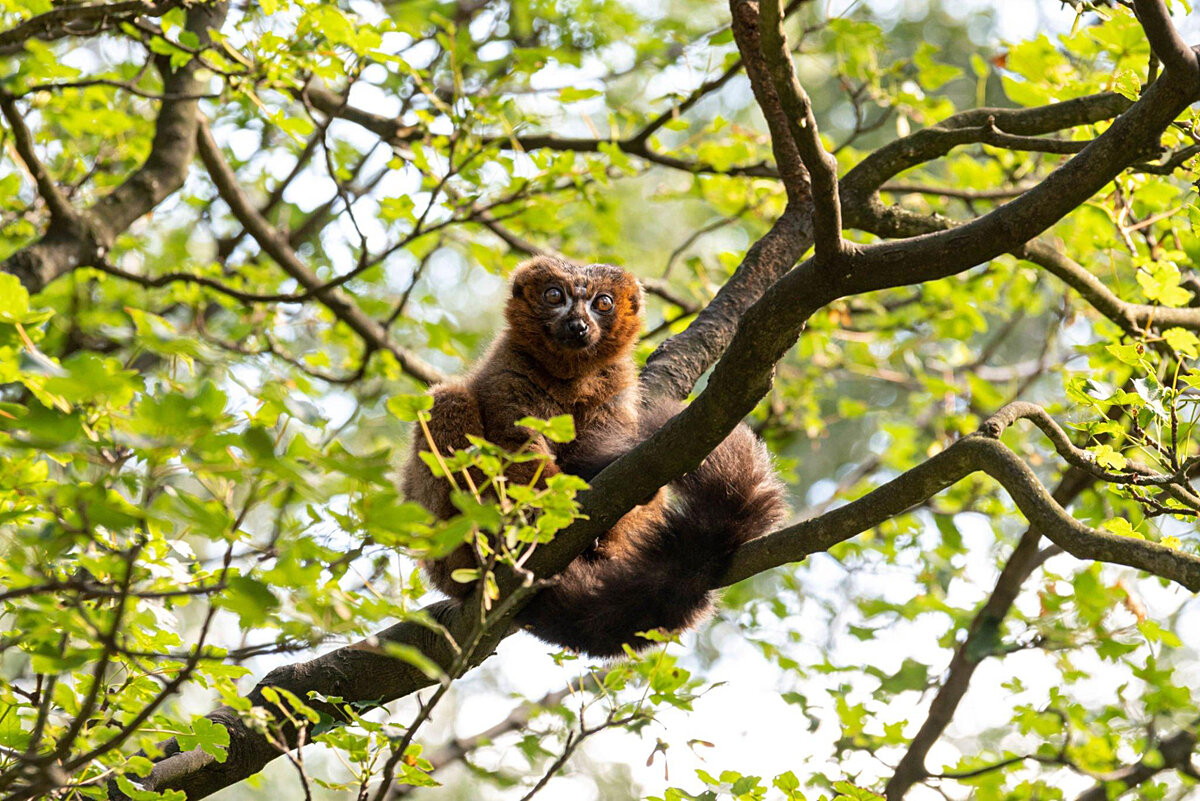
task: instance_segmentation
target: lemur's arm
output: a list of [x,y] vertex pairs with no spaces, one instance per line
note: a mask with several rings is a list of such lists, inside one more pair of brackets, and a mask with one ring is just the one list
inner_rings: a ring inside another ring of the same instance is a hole
[[[455,451],[469,446],[468,435],[484,437],[485,431],[479,404],[468,385],[450,382],[435,387],[431,392],[434,402],[430,412],[430,418],[424,427],[414,427],[410,457],[405,466],[402,481],[402,489],[407,498],[418,502],[440,519],[447,519],[458,513],[451,502],[452,484],[442,476],[435,474],[418,454],[432,452],[430,439],[441,457],[447,457]],[[454,477],[454,483],[464,490],[468,489],[465,479],[459,474]],[[481,481],[485,477],[477,471],[471,471],[473,481]]]
[[[511,452],[521,451],[544,456],[554,454],[551,445],[543,435],[514,423],[525,416],[553,417],[553,410],[545,409],[546,403],[517,377],[499,376],[490,382],[483,397],[470,384],[450,382],[435,387],[431,392],[434,402],[426,427],[441,457],[470,446],[468,435],[482,437]],[[451,501],[452,483],[439,475],[435,475],[418,454],[432,450],[423,428],[414,431],[411,456],[405,469],[403,489],[406,496],[419,502],[442,520],[458,514]],[[504,471],[508,484],[529,484],[537,474],[539,482],[561,471],[554,462],[539,459],[515,462]],[[454,482],[462,492],[475,488],[486,493],[487,476],[472,468],[469,483],[460,473],[454,476]]]
[[613,462],[631,450],[656,429],[661,422],[657,418],[652,426],[643,424],[640,397],[635,386],[617,395],[608,402],[585,413],[583,417],[576,419],[577,436],[574,442],[566,446],[560,460],[563,469],[590,481]]
[[522,376],[505,374],[506,380],[498,380],[489,390],[485,413],[488,439],[511,453],[532,454],[542,458],[513,462],[505,470],[505,479],[510,484],[530,484],[536,477],[538,486],[544,486],[544,480],[562,471],[555,459],[557,447],[543,435],[527,427],[517,425],[517,421],[526,417],[547,419],[561,412],[548,401],[545,393]]

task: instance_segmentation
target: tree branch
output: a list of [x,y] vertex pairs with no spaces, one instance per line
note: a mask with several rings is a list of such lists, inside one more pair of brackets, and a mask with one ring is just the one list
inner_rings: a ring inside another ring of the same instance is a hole
[[[1152,329],[1160,331],[1174,327],[1200,331],[1200,307],[1171,307],[1127,302],[1121,299],[1084,266],[1076,262],[1044,237],[1029,241],[1011,251],[1014,256],[1036,264],[1057,277],[1073,289],[1098,312],[1112,321],[1130,336],[1139,337]],[[898,206],[888,207],[876,202],[869,210],[858,208],[849,216],[856,228],[881,236],[909,238],[932,232],[948,230],[960,223],[938,215],[921,215]]]
[[[204,84],[197,76],[202,64],[195,57],[177,70],[171,70],[162,60],[159,67],[164,73],[164,95],[169,98],[161,103],[149,156],[144,163],[121,184],[90,208],[64,224],[52,225],[40,239],[18,251],[0,265],[0,271],[15,274],[30,293],[36,293],[52,280],[80,266],[104,259],[119,234],[181,186],[195,151],[195,137],[199,115],[197,98]],[[187,15],[186,29],[197,36],[202,46],[210,42],[209,31],[219,29],[225,18],[227,2],[213,2],[190,6]],[[64,8],[47,14],[76,10]],[[145,4],[129,3],[145,10]]]
[[901,182],[886,182],[879,187],[879,191],[898,194],[924,194],[971,201],[1006,200],[1020,195],[1032,187],[1027,185],[1004,188],[975,190],[955,187],[928,186],[920,184]]
[[841,235],[841,218],[836,159],[823,148],[811,103],[796,74],[783,28],[784,16],[778,0],[761,0],[759,15],[762,53],[787,121],[787,130],[812,181],[813,210],[815,247],[819,260],[836,260],[846,247]]
[[[477,734],[463,738],[454,738],[450,742],[425,756],[435,772],[450,764],[465,759],[468,754],[480,747],[491,744],[503,735],[523,729],[540,712],[556,707],[570,696],[584,692],[589,681],[602,691],[605,673],[586,673],[564,687],[547,693],[536,701],[530,700],[520,703],[504,720]],[[390,794],[389,799],[406,798],[415,787],[409,785],[397,785]]]
[[1107,131],[1022,196],[972,221],[944,231],[919,236],[907,240],[870,246],[856,254],[846,285],[858,292],[891,287],[944,277],[985,262],[1028,241],[1076,208],[1152,147],[1165,128],[1197,97],[1191,86],[1164,77],[1151,85],[1141,99],[1115,120]]
[[[601,138],[565,137],[554,134],[486,135],[480,138],[484,144],[525,151],[540,149],[598,153],[603,146],[612,146],[624,153],[658,165],[693,173],[710,173],[746,177],[778,177],[774,171],[765,165],[734,166],[720,169],[702,163],[689,161],[652,150],[648,141],[652,128],[661,127],[667,120],[659,121],[657,117],[643,129],[627,137],[605,139]],[[375,113],[347,104],[343,106],[340,95],[325,86],[311,86],[305,91],[314,107],[324,113],[350,121],[379,136],[382,141],[394,147],[421,139],[429,133],[424,127],[417,125],[405,125],[395,118]],[[703,89],[710,92],[723,85],[728,80],[719,78],[704,85]]]
[[813,194],[809,177],[788,127],[788,120],[773,82],[760,45],[758,4],[753,0],[730,0],[733,33],[756,99],[769,127],[773,153],[788,199],[785,211],[768,232],[749,249],[739,267],[685,331],[664,341],[648,358],[639,382],[647,393],[680,399],[687,397],[698,379],[722,354],[730,342],[743,315],[779,278],[790,270],[813,242]]
[[1191,758],[1197,743],[1197,732],[1189,729],[1182,729],[1159,743],[1155,749],[1159,753],[1157,758],[1144,757],[1138,762],[1119,771],[1117,776],[1101,782],[1077,796],[1076,801],[1109,801],[1147,781],[1163,771],[1172,769],[1185,770],[1189,767]]
[[[843,213],[849,214],[854,207],[863,205],[887,181],[904,171],[948,154],[954,147],[982,142],[992,129],[1023,137],[1032,137],[1110,119],[1124,112],[1132,104],[1124,96],[1112,92],[1092,95],[1039,107],[1011,109],[985,107],[966,111],[953,115],[935,125],[891,142],[868,155],[843,177],[840,187],[843,199]],[[847,224],[856,225],[848,219]]]
[[1177,308],[1127,302],[1119,298],[1090,271],[1044,240],[1038,238],[1018,250],[1015,254],[1043,268],[1060,279],[1077,292],[1092,306],[1127,332],[1135,336],[1152,327],[1161,331],[1175,326],[1200,331],[1200,308],[1184,307]]
[[46,204],[51,216],[52,224],[59,223],[68,225],[80,216],[49,174],[37,155],[33,143],[33,138],[12,96],[0,89],[0,112],[7,121],[12,132],[15,149],[35,182],[38,194]]
[[752,541],[739,548],[720,585],[732,584],[775,566],[802,560],[812,553],[826,551],[834,545],[902,513],[975,472],[985,472],[1005,488],[1031,525],[1060,547],[1078,558],[1130,566],[1175,582],[1194,592],[1200,592],[1200,558],[1160,545],[1089,528],[1069,515],[1017,455],[997,440],[1000,432],[1023,414],[1031,404],[1012,404],[999,411],[981,426],[979,433],[965,437],[925,462],[857,500],[829,512]]
[[25,41],[35,38],[46,41],[68,36],[92,36],[110,29],[120,22],[140,16],[159,17],[182,4],[182,0],[165,0],[155,3],[144,0],[126,0],[105,5],[70,5],[59,7],[30,18],[5,31],[0,31],[0,56],[11,55],[23,49]]
[[[652,119],[636,132],[623,138],[590,138],[564,137],[553,134],[482,136],[483,143],[510,147],[524,151],[539,149],[581,152],[600,152],[601,146],[612,146],[625,153],[659,165],[694,173],[712,173],[746,177],[778,178],[779,172],[765,164],[738,166],[722,169],[660,153],[649,148],[649,139],[668,122],[683,115],[704,98],[726,85],[746,63],[746,48],[738,44],[743,58],[734,62],[718,76],[703,83],[682,100]],[[405,125],[396,118],[378,114],[349,105],[346,98],[323,84],[312,82],[302,90],[312,105],[326,115],[345,119],[376,134],[382,141],[395,146],[421,139],[428,132],[419,125]],[[787,17],[810,0],[789,0],[782,14]],[[757,26],[755,22],[754,62],[761,66],[761,53],[757,46]],[[779,159],[777,154],[777,163],[782,169],[789,161]],[[757,17],[757,3],[749,4]],[[763,105],[760,98],[760,107],[776,106],[777,102]],[[785,185],[794,183],[785,179]],[[772,117],[767,113],[769,125]],[[787,123],[780,118],[785,129]]]
[[1171,22],[1169,12],[1163,0],[1135,0],[1134,7],[1137,17],[1145,32],[1153,53],[1163,65],[1168,74],[1177,80],[1190,81],[1196,91],[1200,91],[1200,63],[1195,52],[1182,38]]
[[[885,787],[885,796],[892,801],[903,798],[911,786],[926,776],[926,757],[952,719],[969,686],[975,670],[990,653],[986,646],[997,639],[999,629],[1014,604],[1023,584],[1042,562],[1039,551],[1040,531],[1033,526],[1024,532],[997,579],[992,592],[972,620],[965,638],[956,650],[945,672],[945,678],[929,706],[926,717]],[[1069,468],[1050,497],[1061,506],[1065,506],[1096,480],[1093,476],[1077,468]]]
[[[386,652],[387,643],[401,643],[415,648],[444,670],[448,670],[457,655],[444,631],[461,631],[467,615],[461,614],[462,607],[447,601],[425,607],[421,613],[430,623],[402,621],[366,641],[334,650],[307,662],[285,666],[271,671],[246,698],[254,705],[267,711],[281,728],[280,736],[294,748],[298,733],[288,722],[289,716],[265,699],[263,689],[274,686],[307,700],[310,693],[344,698],[346,702],[377,701],[383,703],[407,695],[436,681],[411,664]],[[139,781],[143,787],[161,792],[168,789],[183,789],[191,801],[195,801],[257,773],[281,753],[270,740],[248,725],[237,711],[225,706],[205,716],[226,728],[230,735],[227,760],[221,764],[199,748],[182,752],[175,739],[168,740],[150,775]],[[342,713],[332,706],[312,703],[316,707],[342,720]],[[109,799],[124,799],[124,795],[110,785]]]

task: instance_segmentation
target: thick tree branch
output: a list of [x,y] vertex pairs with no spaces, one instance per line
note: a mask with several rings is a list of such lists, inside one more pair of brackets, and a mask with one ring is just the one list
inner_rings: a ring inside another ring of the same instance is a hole
[[864,248],[856,257],[846,284],[855,291],[880,289],[953,275],[971,266],[985,262],[1028,241],[1073,210],[1156,144],[1161,133],[1196,97],[1194,90],[1181,82],[1172,82],[1165,76],[1153,84],[1136,104],[1115,120],[1108,130],[1032,189],[1012,201],[968,223],[940,232],[918,236],[901,242],[889,242]]
[[[370,640],[340,648],[309,661],[278,668],[268,674],[246,698],[255,706],[267,710],[282,727],[281,738],[294,745],[298,733],[285,723],[289,716],[279,711],[262,695],[265,688],[274,687],[292,692],[303,700],[311,693],[340,697],[349,702],[378,700],[383,703],[406,695],[435,682],[411,663],[385,653],[386,643],[401,643],[415,648],[444,670],[448,670],[456,655],[448,637],[436,627],[443,624],[447,630],[460,629],[467,617],[456,603],[442,602],[422,609],[433,625],[405,621],[388,628]],[[200,748],[181,752],[174,738],[165,743],[163,756],[157,760],[151,774],[140,782],[147,790],[183,789],[191,801],[202,798],[257,773],[281,753],[267,738],[252,729],[235,710],[223,706],[206,717],[224,726],[230,734],[227,760],[221,764]],[[124,796],[110,786],[109,798],[121,800]],[[337,709],[320,707],[336,717],[342,716]]]
[[1084,470],[1104,481],[1116,484],[1138,486],[1161,486],[1183,503],[1194,509],[1200,506],[1200,497],[1195,494],[1188,482],[1187,469],[1182,468],[1170,474],[1162,473],[1146,465],[1133,460],[1127,460],[1126,466],[1120,471],[1109,470],[1100,466],[1092,453],[1073,444],[1064,430],[1040,406],[1026,402],[1015,402],[1007,405],[992,417],[985,426],[997,436],[1000,430],[1013,424],[1016,420],[1025,419],[1035,424],[1051,442],[1058,454],[1071,466]]
[[685,330],[661,343],[648,359],[639,381],[648,393],[682,399],[690,394],[697,381],[726,350],[745,311],[760,299],[779,277],[789,271],[811,243],[811,217],[801,208],[790,205],[769,231],[749,249],[735,272]]
[[[1024,533],[1001,573],[992,593],[974,617],[965,637],[956,650],[945,673],[945,677],[929,705],[926,717],[897,766],[885,789],[885,795],[892,801],[902,798],[911,786],[930,775],[926,767],[926,756],[951,721],[970,684],[976,668],[993,650],[999,639],[999,629],[1012,606],[1023,583],[1048,557],[1061,550],[1056,546],[1046,549],[1039,549],[1041,534],[1036,527],[1030,527]],[[1096,481],[1096,473],[1076,466],[1067,469],[1051,497],[1060,505],[1066,506]],[[1117,420],[1121,413],[1115,408],[1109,411],[1110,419]]]
[[156,3],[143,0],[127,0],[110,4],[88,5],[65,5],[32,17],[5,31],[0,31],[0,56],[13,54],[20,51],[29,39],[48,41],[68,36],[92,36],[111,29],[121,22],[141,16],[159,17],[182,4],[182,0],[166,0]]
[[[893,141],[868,155],[843,177],[840,185],[844,214],[865,202],[891,178],[918,165],[944,156],[957,146],[984,142],[996,131],[1027,138],[1110,119],[1124,112],[1132,103],[1118,93],[1101,93],[1034,108],[979,108],[958,113],[930,127]],[[852,220],[846,224],[857,227]]]
[[818,258],[826,261],[835,260],[846,247],[841,235],[841,213],[838,187],[836,159],[823,148],[811,103],[796,74],[783,28],[784,16],[778,0],[761,0],[759,19],[762,54],[787,121],[789,137],[797,149],[812,182],[811,193],[814,199],[813,217],[815,247]]
[[1175,80],[1190,81],[1195,91],[1200,91],[1200,63],[1195,52],[1182,38],[1172,23],[1164,0],[1135,0],[1134,7],[1137,17],[1147,36],[1153,53],[1163,65],[1168,74]]
[[1194,592],[1200,591],[1200,558],[1153,543],[1118,536],[1087,527],[1070,516],[1044,488],[1027,465],[999,441],[981,435],[971,435],[866,496],[812,520],[808,520],[753,541],[740,548],[721,584],[731,584],[775,566],[802,560],[812,553],[820,552],[905,511],[973,473],[983,471],[1001,483],[1031,524],[1064,550],[1078,558],[1130,566],[1173,581]]
[[1029,404],[1013,404],[1000,411],[982,425],[979,433],[961,439],[942,452],[858,500],[811,519],[747,543],[739,549],[721,584],[730,584],[782,564],[799,561],[816,552],[822,552],[909,509],[973,473],[983,472],[1000,482],[1033,527],[1076,558],[1130,566],[1173,581],[1194,592],[1200,592],[1200,558],[1157,544],[1089,528],[1068,514],[1023,461],[997,439],[1002,430],[1028,411]]
[[[197,74],[201,68],[199,60],[194,58],[174,71],[164,65],[164,95],[170,99],[162,101],[149,156],[144,163],[122,183],[88,210],[81,212],[67,223],[52,225],[40,239],[18,251],[0,265],[0,270],[16,275],[30,292],[37,292],[54,279],[80,266],[104,259],[119,234],[181,186],[193,157],[199,112],[197,98],[204,86]],[[220,29],[228,7],[224,1],[194,5],[188,9],[186,28],[199,38],[202,46],[210,41],[209,31]]]
[[[1161,331],[1174,327],[1200,331],[1200,307],[1171,307],[1127,302],[1118,297],[1097,277],[1045,238],[1037,238],[1012,250],[1012,255],[1036,264],[1057,277],[1074,290],[1097,311],[1112,321],[1130,336],[1139,337],[1152,329]],[[876,201],[870,208],[857,207],[851,216],[854,227],[880,236],[907,238],[949,229],[959,224],[953,220],[937,215],[921,215],[897,206],[885,207]]]
[[685,331],[664,341],[648,358],[640,383],[647,393],[681,399],[687,397],[700,377],[723,353],[731,340],[742,316],[778,278],[790,270],[813,242],[813,193],[809,177],[788,127],[788,119],[781,103],[760,45],[758,4],[752,0],[730,0],[732,28],[756,100],[768,124],[774,157],[788,198],[786,210],[768,232],[749,249],[739,267]]
[[[813,202],[811,182],[791,132],[789,119],[771,74],[771,68],[764,54],[760,31],[760,9],[757,0],[729,0],[734,38],[742,57],[755,99],[768,125],[772,150],[779,177],[783,184],[789,203],[811,208]],[[785,57],[790,60],[790,52]]]

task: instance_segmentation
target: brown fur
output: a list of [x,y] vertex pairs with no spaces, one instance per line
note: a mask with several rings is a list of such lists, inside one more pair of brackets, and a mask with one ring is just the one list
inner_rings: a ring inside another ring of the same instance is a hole
[[[555,457],[542,469],[545,477],[563,470],[589,479],[657,428],[677,410],[678,404],[642,404],[631,354],[641,327],[642,291],[633,276],[612,265],[579,266],[541,256],[517,267],[506,309],[507,328],[466,378],[434,387],[430,431],[442,454],[466,447],[469,433],[514,450],[532,439],[531,449]],[[783,516],[782,489],[772,473],[765,448],[741,425],[694,471],[671,485],[671,501],[662,491],[626,515],[525,608],[521,619],[535,635],[554,643],[597,655],[620,655],[622,643],[645,647],[635,632],[659,627],[676,630],[693,626],[709,609],[709,591],[736,546],[761,534]],[[434,476],[416,454],[428,445],[418,434],[403,475],[403,492],[443,520],[455,515],[448,482]],[[434,585],[454,598],[465,598],[473,588],[449,579],[453,569],[477,566],[474,552],[466,544],[446,558],[425,566]],[[571,443],[553,443],[513,423],[524,416],[546,417],[573,414],[577,438]],[[515,463],[505,474],[510,482],[530,482],[536,462]],[[599,294],[611,295],[614,307],[606,314],[596,310]],[[545,292],[552,287],[565,290],[563,303],[549,303]]]

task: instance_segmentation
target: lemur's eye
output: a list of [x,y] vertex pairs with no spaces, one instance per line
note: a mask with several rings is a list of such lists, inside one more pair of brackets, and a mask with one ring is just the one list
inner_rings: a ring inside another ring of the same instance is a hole
[[549,287],[544,293],[544,297],[545,301],[552,305],[558,305],[562,303],[565,297],[563,291],[557,287]]
[[593,300],[593,305],[597,311],[606,313],[612,311],[614,304],[612,296],[605,294],[600,294]]

